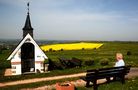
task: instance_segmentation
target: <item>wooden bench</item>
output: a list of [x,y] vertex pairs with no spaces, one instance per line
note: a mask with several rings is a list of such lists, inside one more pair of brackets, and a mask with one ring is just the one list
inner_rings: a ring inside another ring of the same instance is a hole
[[113,77],[113,80],[111,81],[120,81],[123,83],[121,84],[125,83],[125,75],[127,75],[127,72],[128,74],[131,66],[122,66],[120,67],[103,68],[90,70],[87,70],[86,76],[84,77],[82,77],[80,78],[86,81],[86,87],[90,87],[90,82],[94,83],[93,84],[93,88],[94,90],[98,90],[98,86],[97,81],[99,79],[104,79],[104,78],[108,81],[106,82],[110,82],[111,80],[111,77]]

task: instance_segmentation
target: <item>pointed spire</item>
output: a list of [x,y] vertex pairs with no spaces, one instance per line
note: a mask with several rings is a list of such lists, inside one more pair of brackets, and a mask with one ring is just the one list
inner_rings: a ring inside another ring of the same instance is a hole
[[23,28],[23,37],[24,37],[29,33],[33,38],[33,29],[31,25],[31,22],[29,12],[29,1],[27,4],[27,10],[28,10],[26,19],[25,24]]
[[27,3],[28,9],[28,15],[29,13],[29,2]]

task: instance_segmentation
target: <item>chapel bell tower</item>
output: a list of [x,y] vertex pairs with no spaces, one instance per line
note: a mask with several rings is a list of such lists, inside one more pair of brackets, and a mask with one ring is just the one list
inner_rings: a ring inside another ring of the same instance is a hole
[[28,6],[28,10],[26,19],[25,24],[23,28],[23,38],[29,33],[33,38],[33,29],[31,25],[30,15],[28,14],[30,14],[29,11],[29,3],[26,5]]

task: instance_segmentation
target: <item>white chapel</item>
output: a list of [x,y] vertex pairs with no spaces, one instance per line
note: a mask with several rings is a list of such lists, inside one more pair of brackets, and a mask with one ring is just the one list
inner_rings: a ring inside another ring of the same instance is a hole
[[25,24],[23,28],[23,38],[20,42],[15,49],[8,58],[9,59],[6,59],[11,61],[11,67],[12,75],[18,75],[26,73],[31,73],[44,72],[44,69],[49,67],[43,67],[45,66],[44,63],[45,60],[48,59],[48,58],[38,45],[33,38],[33,29],[31,25],[30,15],[29,10],[29,3],[26,5],[28,6],[28,10],[26,19]]

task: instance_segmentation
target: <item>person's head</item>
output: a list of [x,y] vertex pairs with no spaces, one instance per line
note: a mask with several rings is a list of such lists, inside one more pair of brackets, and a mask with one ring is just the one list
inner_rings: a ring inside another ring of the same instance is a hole
[[116,53],[116,59],[118,60],[123,59],[123,57],[122,53]]

